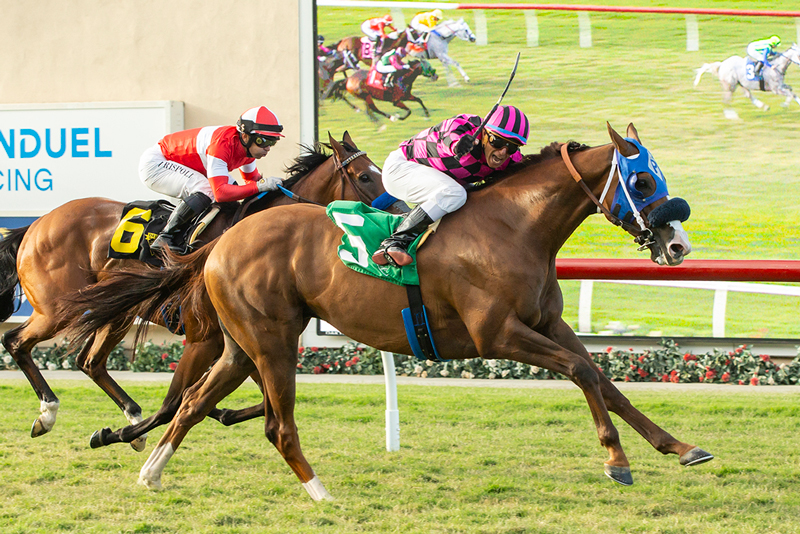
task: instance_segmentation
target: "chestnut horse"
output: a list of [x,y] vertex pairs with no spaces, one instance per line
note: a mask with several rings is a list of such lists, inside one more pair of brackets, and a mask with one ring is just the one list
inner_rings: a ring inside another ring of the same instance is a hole
[[[363,48],[361,40],[363,36],[350,36],[342,39],[333,45],[337,51],[343,52],[347,50],[360,61],[369,66],[373,63],[373,57],[365,57],[363,54]],[[406,45],[409,41],[408,30],[400,31],[398,36],[394,39],[388,38],[385,39],[381,52],[384,53],[394,48]],[[372,50],[372,54],[376,53],[373,45]]]
[[[59,401],[32,360],[31,352],[35,345],[52,337],[64,329],[65,323],[55,307],[58,298],[86,287],[109,272],[119,269],[159,272],[139,261],[108,259],[107,252],[125,204],[101,198],[89,198],[70,202],[39,218],[29,227],[15,230],[0,243],[0,270],[4,279],[0,291],[0,320],[5,320],[12,314],[14,290],[18,279],[34,311],[30,318],[3,336],[2,342],[31,383],[41,402],[41,413],[32,426],[31,437],[38,437],[50,431],[55,423]],[[132,425],[106,441],[96,432],[92,439],[92,447],[120,441],[130,442],[136,451],[144,449],[144,439],[136,439],[151,429],[170,420],[177,409],[183,391],[198,380],[222,351],[222,335],[218,328],[199,331],[191,317],[185,317],[186,345],[166,398],[158,413],[142,422],[141,409],[109,375],[105,365],[109,352],[123,339],[135,316],[124,313],[85,338],[86,343],[76,360],[76,365],[116,402]],[[341,145],[329,135],[333,155],[324,154],[320,145],[298,157],[288,171],[290,176],[283,184],[301,198],[324,204],[337,199],[371,201],[384,192],[380,169],[356,147],[346,131]],[[232,224],[233,214],[222,211],[200,236],[210,242]],[[295,202],[281,192],[274,192],[264,198],[256,210]],[[164,325],[163,317],[153,321]],[[214,314],[211,306],[204,315]],[[216,412],[218,418],[227,414]]]
[[[585,348],[561,316],[563,303],[555,268],[556,253],[585,218],[598,211],[597,196],[606,210],[612,204],[603,193],[655,200],[658,189],[666,195],[666,183],[654,160],[643,155],[646,172],[637,170],[619,180],[610,171],[617,161],[642,155],[636,130],[629,124],[627,141],[608,126],[612,144],[593,148],[555,143],[506,171],[494,184],[473,193],[464,208],[446,216],[416,258],[433,339],[442,358],[509,359],[563,373],[581,389],[590,407],[601,444],[609,451],[604,473],[621,484],[632,484],[630,466],[608,412],[615,412],[661,453],[679,455],[681,465],[697,465],[714,457],[694,445],[678,441],[637,410],[593,362]],[[69,312],[84,334],[116,315],[119,299],[146,299],[143,308],[152,312],[170,300],[188,306],[210,299],[223,326],[225,351],[208,374],[185,394],[181,407],[140,472],[140,483],[152,488],[159,488],[163,469],[192,426],[256,370],[263,381],[266,412],[265,433],[315,500],[331,498],[303,455],[294,418],[297,339],[312,316],[326,320],[349,337],[385,351],[411,354],[400,311],[408,306],[405,288],[348,269],[336,254],[343,232],[327,218],[325,210],[312,206],[289,206],[253,215],[207,246],[167,267],[162,276],[118,273],[84,292]],[[623,225],[650,249],[652,261],[677,266],[691,249],[680,221],[688,218],[688,204],[665,196],[642,209],[637,219],[649,230]],[[676,202],[687,208],[675,210]]]
[[[356,111],[361,111],[344,97],[346,92],[364,101],[367,105],[367,113],[371,120],[377,121],[373,113],[377,113],[391,120],[404,120],[411,114],[411,110],[402,101],[415,101],[421,106],[426,117],[430,117],[430,113],[420,98],[411,94],[413,82],[420,75],[431,78],[435,82],[438,78],[435,70],[427,61],[419,60],[409,61],[409,70],[399,72],[392,87],[388,88],[378,88],[367,84],[368,77],[377,74],[372,70],[360,70],[356,71],[345,79],[334,82],[329,88],[328,94],[335,100],[342,99]],[[396,107],[407,111],[404,115],[390,115],[380,110],[375,104],[374,100],[390,102]]]

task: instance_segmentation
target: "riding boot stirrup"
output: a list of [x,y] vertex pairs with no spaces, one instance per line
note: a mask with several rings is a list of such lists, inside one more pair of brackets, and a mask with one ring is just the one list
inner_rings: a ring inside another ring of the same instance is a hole
[[372,256],[372,261],[378,265],[391,265],[401,267],[412,263],[413,259],[407,251],[412,242],[434,222],[431,218],[421,207],[417,206],[406,215],[404,219],[391,236],[384,240],[379,248]]

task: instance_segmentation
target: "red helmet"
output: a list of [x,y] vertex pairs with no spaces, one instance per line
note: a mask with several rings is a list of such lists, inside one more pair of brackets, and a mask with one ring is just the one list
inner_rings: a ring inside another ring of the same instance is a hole
[[242,133],[253,134],[276,137],[285,137],[280,133],[284,129],[278,118],[271,110],[264,106],[249,109],[243,113],[237,122],[237,130]]
[[387,14],[380,19],[381,21],[388,25],[392,25],[393,23],[393,17],[389,14]]

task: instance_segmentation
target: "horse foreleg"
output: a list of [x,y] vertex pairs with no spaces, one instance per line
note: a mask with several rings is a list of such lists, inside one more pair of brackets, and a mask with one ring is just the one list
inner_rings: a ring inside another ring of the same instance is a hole
[[663,454],[675,454],[679,456],[681,466],[696,465],[714,459],[712,455],[693,445],[679,441],[657,425],[634,407],[630,402],[598,368],[585,348],[574,332],[563,320],[559,320],[551,332],[550,337],[557,343],[567,349],[581,356],[597,370],[601,392],[608,409],[618,415],[635,430],[657,450]]
[[449,73],[449,67],[454,66],[462,76],[465,82],[469,82],[470,80],[469,76],[467,75],[465,71],[457,61],[445,53],[440,58],[443,64],[445,64],[448,68]]
[[421,99],[413,95],[409,94],[406,99],[406,100],[416,102],[422,107],[425,117],[430,117],[430,113],[428,109],[426,107]]
[[241,348],[234,344],[229,347],[227,343],[222,356],[204,378],[186,391],[177,413],[154,450],[141,469],[138,483],[150,489],[161,489],[161,476],[166,465],[190,429],[203,420],[216,404],[241,385],[254,368],[251,361]]
[[44,378],[32,357],[31,351],[39,342],[52,338],[58,330],[58,326],[47,316],[34,311],[30,318],[21,325],[5,333],[2,338],[2,343],[26,377],[40,400],[40,414],[34,422],[31,429],[31,437],[38,437],[50,431],[55,423],[60,402]]
[[743,86],[742,85],[742,89],[745,94],[757,108],[764,110],[762,111],[769,111],[769,106],[758,99],[754,95],[750,90]]
[[562,347],[555,342],[528,327],[512,314],[506,317],[501,324],[494,321],[485,321],[485,310],[481,310],[480,317],[476,316],[467,323],[472,338],[475,342],[481,357],[489,359],[503,358],[545,368],[565,375],[582,390],[591,411],[601,445],[607,449],[609,456],[604,468],[605,474],[613,480],[623,485],[631,485],[633,481],[628,460],[622,448],[617,430],[612,423],[601,392],[599,374],[596,367],[577,354]]
[[374,113],[378,113],[388,119],[393,121],[397,120],[397,117],[388,114],[380,110],[375,104],[374,100],[370,94],[366,94],[364,100],[368,107],[368,109]]
[[[407,112],[403,115],[399,115],[396,117],[400,120],[404,120],[410,116],[411,112],[411,110],[400,101],[395,101],[397,102],[393,102],[393,105],[398,108],[405,110]],[[409,100],[411,100],[410,97]]]
[[346,97],[342,96],[341,99],[349,105],[356,113],[360,113],[361,111],[362,110],[348,100],[347,99]]

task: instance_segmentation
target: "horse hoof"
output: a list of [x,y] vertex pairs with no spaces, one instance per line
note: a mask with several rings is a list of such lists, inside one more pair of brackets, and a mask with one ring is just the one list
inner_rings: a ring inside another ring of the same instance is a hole
[[34,438],[41,436],[49,432],[52,428],[47,428],[40,420],[38,417],[34,422],[31,429],[31,437]]
[[680,465],[687,466],[698,465],[714,459],[713,455],[697,447],[695,447],[680,457]]
[[147,434],[138,437],[130,442],[130,446],[137,452],[142,452],[146,448]]
[[155,490],[153,491],[163,490],[162,485],[159,480],[151,480],[144,478],[140,477],[137,483],[142,486],[149,490]]
[[629,467],[621,467],[604,464],[604,471],[607,476],[616,482],[624,486],[630,486],[633,484],[633,480],[630,469]]
[[385,124],[378,128],[378,132],[382,132],[387,130],[388,126]]
[[107,440],[108,435],[112,433],[110,428],[107,427],[93,433],[90,439],[90,447],[94,449],[103,447],[108,445]]

